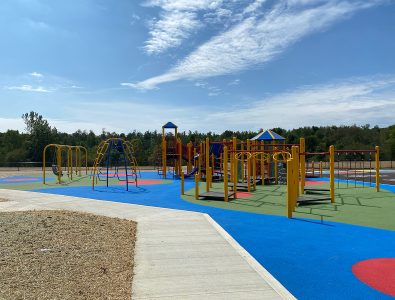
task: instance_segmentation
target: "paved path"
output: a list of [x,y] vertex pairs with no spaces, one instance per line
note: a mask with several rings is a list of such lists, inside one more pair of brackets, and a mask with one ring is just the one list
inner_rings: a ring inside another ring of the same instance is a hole
[[208,215],[200,213],[111,202],[94,200],[83,198],[9,190],[0,190],[0,198],[12,200],[7,202],[0,202],[0,211],[55,209],[62,209],[93,213],[111,217],[130,219],[138,222],[138,233],[136,246],[135,265],[133,285],[133,299],[294,299],[294,297]]

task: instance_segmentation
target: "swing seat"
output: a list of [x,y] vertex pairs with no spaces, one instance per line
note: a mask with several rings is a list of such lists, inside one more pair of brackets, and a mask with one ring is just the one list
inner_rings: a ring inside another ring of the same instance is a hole
[[53,164],[52,166],[52,170],[54,174],[54,175],[59,176],[59,172],[60,172],[60,176],[63,176],[63,174],[61,170],[59,171],[58,165]]

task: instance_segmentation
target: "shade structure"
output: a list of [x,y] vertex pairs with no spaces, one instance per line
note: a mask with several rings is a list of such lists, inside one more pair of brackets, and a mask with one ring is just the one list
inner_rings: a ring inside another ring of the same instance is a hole
[[161,127],[167,129],[173,129],[178,127],[174,124],[175,123],[170,122],[167,122],[166,124]]
[[257,140],[268,141],[285,140],[285,138],[275,132],[271,130],[264,130],[266,131],[262,131],[255,136],[256,137],[251,138],[251,140]]

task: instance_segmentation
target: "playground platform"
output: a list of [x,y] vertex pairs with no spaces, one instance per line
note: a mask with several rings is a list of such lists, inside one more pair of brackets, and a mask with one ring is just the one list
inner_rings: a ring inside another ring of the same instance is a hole
[[51,210],[66,210],[91,213],[111,217],[130,219],[138,222],[138,233],[136,247],[134,277],[132,291],[134,299],[296,299],[282,285],[207,214],[202,213],[113,202],[66,196],[14,190],[0,189],[0,198],[10,200],[5,202],[0,202],[0,211]]

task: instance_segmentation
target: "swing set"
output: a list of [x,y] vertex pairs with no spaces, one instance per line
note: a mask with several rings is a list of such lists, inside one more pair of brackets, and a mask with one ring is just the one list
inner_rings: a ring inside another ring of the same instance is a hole
[[[53,149],[52,162],[51,168],[53,173],[57,178],[57,183],[60,184],[62,183],[62,178],[65,172],[67,176],[70,180],[73,180],[73,173],[81,178],[81,174],[83,166],[83,156],[85,160],[85,174],[88,175],[87,149],[82,146],[78,146],[55,144],[50,144],[44,147],[43,154],[43,184],[46,184],[46,165],[47,149]],[[63,165],[63,162],[65,157],[67,159]]]

